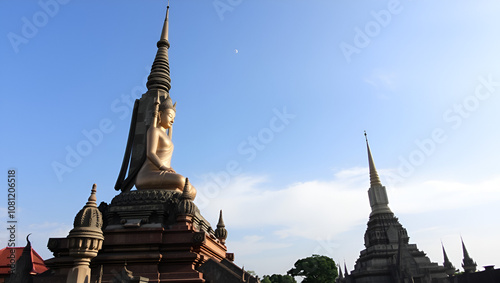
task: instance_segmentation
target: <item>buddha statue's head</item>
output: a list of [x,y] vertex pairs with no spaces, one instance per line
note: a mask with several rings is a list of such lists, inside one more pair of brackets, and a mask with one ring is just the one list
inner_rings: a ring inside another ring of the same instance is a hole
[[168,94],[167,98],[162,101],[159,106],[158,111],[158,124],[162,127],[166,129],[168,129],[172,127],[176,114],[176,103],[173,104],[171,99],[169,95]]
[[170,109],[174,111],[175,113],[176,109],[176,103],[172,103],[172,98],[171,100],[170,95],[167,94],[167,97],[163,99],[161,99],[160,98],[161,102],[159,106],[159,111],[163,111],[162,112],[168,109]]

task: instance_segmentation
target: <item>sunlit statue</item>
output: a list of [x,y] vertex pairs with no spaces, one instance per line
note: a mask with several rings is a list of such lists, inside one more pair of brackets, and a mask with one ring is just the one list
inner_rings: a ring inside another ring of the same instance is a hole
[[146,141],[146,159],[136,176],[135,185],[138,190],[153,189],[158,189],[175,190],[182,192],[187,182],[187,191],[193,200],[196,195],[196,189],[190,185],[185,177],[175,172],[171,165],[171,159],[174,147],[171,137],[171,130],[176,114],[175,104],[173,104],[170,95],[160,103],[159,96],[156,100],[152,122],[147,132]]

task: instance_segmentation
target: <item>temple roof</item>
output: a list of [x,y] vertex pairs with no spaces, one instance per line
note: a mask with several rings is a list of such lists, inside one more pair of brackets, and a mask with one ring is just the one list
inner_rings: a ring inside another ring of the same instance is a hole
[[[21,256],[23,252],[24,247],[6,247],[0,251],[0,275],[9,274],[10,268],[10,261],[9,257],[11,253],[11,250],[15,250],[15,257],[16,263]],[[43,258],[30,246],[29,248],[31,257],[32,267],[31,274],[41,274],[49,269],[45,266]]]

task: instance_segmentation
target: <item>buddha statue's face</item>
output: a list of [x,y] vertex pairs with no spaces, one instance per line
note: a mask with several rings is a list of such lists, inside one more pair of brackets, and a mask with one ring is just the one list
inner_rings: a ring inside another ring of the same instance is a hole
[[165,111],[159,112],[161,113],[160,120],[160,126],[166,129],[167,129],[171,128],[174,122],[175,117],[176,113],[173,109],[166,109]]

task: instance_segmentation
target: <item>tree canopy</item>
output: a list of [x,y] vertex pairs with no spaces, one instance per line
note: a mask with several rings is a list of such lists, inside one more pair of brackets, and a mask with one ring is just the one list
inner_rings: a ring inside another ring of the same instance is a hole
[[296,283],[296,281],[292,276],[286,275],[272,274],[274,275],[268,276],[270,275],[265,275],[263,281],[262,279],[261,283]]
[[297,260],[294,265],[294,268],[291,269],[286,273],[292,276],[300,276],[304,277],[303,283],[334,283],[336,278],[338,275],[338,271],[334,260],[326,256],[312,255],[313,256],[302,259]]

